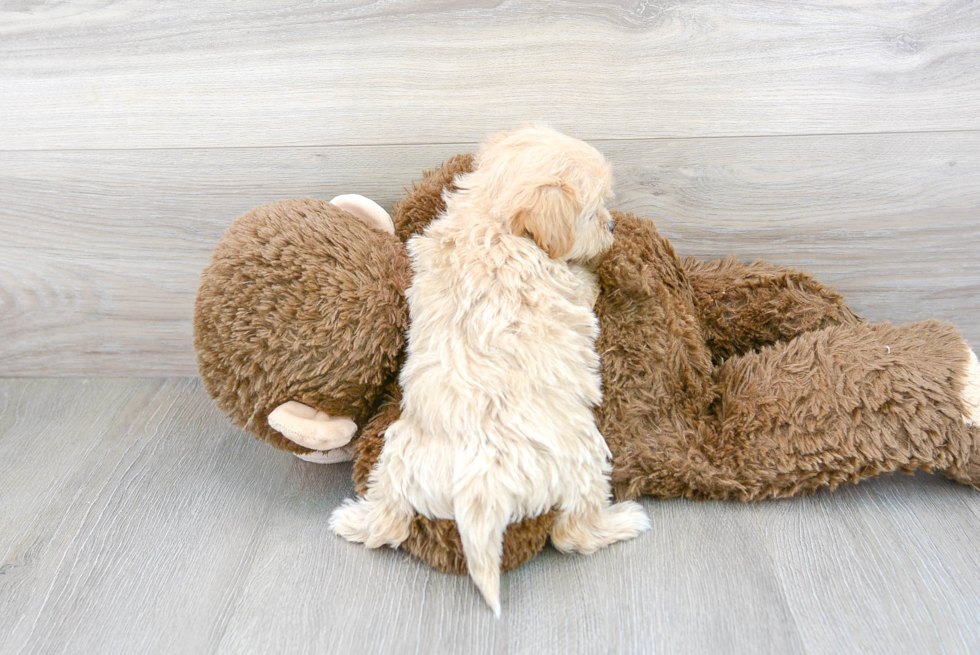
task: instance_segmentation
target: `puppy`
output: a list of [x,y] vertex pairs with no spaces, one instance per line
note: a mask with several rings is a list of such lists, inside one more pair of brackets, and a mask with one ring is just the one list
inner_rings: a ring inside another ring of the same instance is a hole
[[475,171],[457,179],[458,191],[445,197],[447,210],[407,244],[415,274],[407,295],[410,311],[407,358],[399,379],[403,390],[402,415],[385,433],[385,445],[363,500],[349,501],[332,515],[331,528],[340,536],[372,547],[397,546],[407,538],[414,513],[457,522],[469,572],[496,616],[500,616],[499,581],[503,535],[509,523],[558,509],[551,540],[560,551],[589,553],[611,543],[633,537],[650,526],[644,510],[633,501],[610,505],[610,451],[596,426],[592,410],[601,400],[600,361],[594,347],[599,324],[592,310],[598,286],[586,265],[613,245],[612,220],[603,203],[611,196],[612,172],[602,156],[590,145],[546,128],[530,127],[489,138],[477,156]]

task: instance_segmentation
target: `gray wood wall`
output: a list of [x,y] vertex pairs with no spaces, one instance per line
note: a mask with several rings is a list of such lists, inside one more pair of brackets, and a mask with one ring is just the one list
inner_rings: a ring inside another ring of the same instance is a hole
[[976,1],[866,2],[843,0],[728,2],[723,0],[510,2],[431,0],[267,3],[130,2],[0,3],[0,375],[194,375],[191,316],[198,275],[228,223],[250,207],[282,198],[360,192],[384,204],[396,201],[409,181],[453,153],[469,150],[487,133],[538,120],[593,142],[612,161],[618,181],[618,206],[652,218],[683,254],[765,259],[806,268],[846,293],[857,312],[875,320],[908,321],[935,316],[958,323],[975,348],[980,347],[980,6]]

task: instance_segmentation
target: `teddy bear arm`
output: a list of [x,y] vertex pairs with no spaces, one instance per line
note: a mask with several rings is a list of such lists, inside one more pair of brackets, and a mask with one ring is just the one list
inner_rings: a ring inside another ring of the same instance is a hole
[[813,279],[810,275],[791,268],[777,266],[761,261],[743,263],[734,258],[704,262],[689,257],[683,260],[682,265],[692,287],[695,309],[714,361],[718,363],[732,356],[757,350],[767,345],[791,339],[803,333],[838,324],[857,324],[862,321],[845,303],[841,294]]

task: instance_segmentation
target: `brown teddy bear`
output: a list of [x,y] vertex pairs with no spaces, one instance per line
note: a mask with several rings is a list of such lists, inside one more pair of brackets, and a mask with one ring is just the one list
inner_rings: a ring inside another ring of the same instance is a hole
[[[848,309],[840,295],[801,272],[760,262],[680,260],[651,221],[616,212],[615,245],[596,269],[601,289],[596,306],[605,400],[597,410],[597,423],[613,454],[612,484],[617,500],[647,496],[750,501],[804,494],[892,471],[935,470],[966,484],[980,486],[980,363],[954,326],[933,320],[904,326],[867,324]],[[305,199],[262,206],[238,218],[215,249],[212,264],[203,272],[194,319],[195,345],[204,386],[236,424],[276,447],[320,463],[354,458],[353,477],[361,494],[384,445],[382,433],[399,416],[398,376],[409,315],[404,293],[412,278],[404,243],[443,209],[442,195],[458,174],[472,169],[473,157],[461,154],[423,177],[395,207],[393,223],[379,206],[352,195],[327,202]],[[403,547],[442,571],[467,572],[455,523],[418,516]],[[546,542],[553,515],[547,514],[510,525],[505,537],[503,568],[512,569],[535,555]]]

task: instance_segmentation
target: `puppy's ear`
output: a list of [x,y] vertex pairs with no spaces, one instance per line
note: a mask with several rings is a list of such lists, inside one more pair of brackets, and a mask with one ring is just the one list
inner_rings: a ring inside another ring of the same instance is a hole
[[560,258],[569,252],[574,244],[574,226],[576,213],[577,191],[572,187],[558,180],[542,184],[534,185],[521,195],[509,219],[511,230],[515,235],[531,237],[552,259]]

